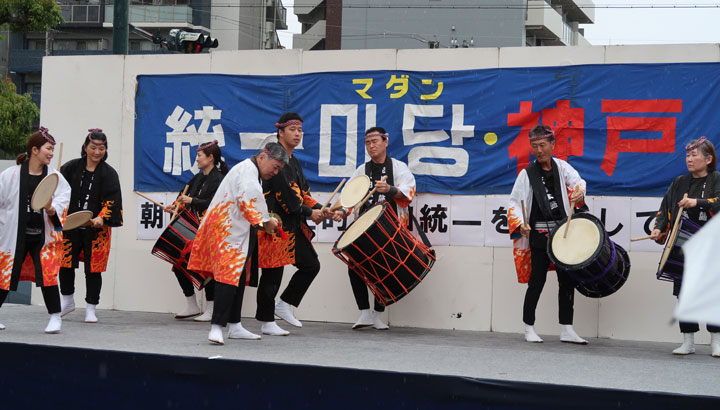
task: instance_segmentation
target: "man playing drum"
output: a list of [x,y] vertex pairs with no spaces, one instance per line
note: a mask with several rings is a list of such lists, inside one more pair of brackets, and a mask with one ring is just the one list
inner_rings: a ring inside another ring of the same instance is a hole
[[199,228],[192,247],[188,269],[213,276],[215,283],[215,301],[208,340],[217,344],[224,344],[222,328],[229,323],[228,338],[256,340],[262,337],[245,329],[241,324],[241,312],[244,289],[244,285],[257,286],[257,263],[258,257],[257,236],[258,226],[266,232],[273,233],[278,225],[269,215],[261,186],[261,179],[267,180],[278,174],[288,161],[287,154],[278,143],[269,143],[258,154],[234,166],[218,187]]
[[[702,227],[720,208],[720,174],[717,170],[717,158],[714,145],[704,137],[690,142],[686,147],[686,165],[689,173],[676,177],[668,189],[662,201],[660,209],[657,214],[655,226],[651,235],[659,244],[664,242],[678,212],[682,207],[682,216]],[[679,326],[684,338],[683,344],[672,352],[677,355],[687,355],[695,352],[694,341],[694,334],[699,331],[699,325],[695,323],[680,322]],[[707,324],[707,328],[711,335],[712,357],[720,357],[720,327]],[[674,280],[673,294],[678,298],[682,282],[681,278]],[[687,198],[682,197],[687,193]]]
[[[277,129],[277,141],[285,150],[289,156],[289,162],[280,173],[262,184],[269,211],[279,215],[287,233],[286,237],[259,235],[260,256],[259,265],[262,269],[257,295],[257,306],[256,319],[262,322],[262,334],[284,336],[290,334],[275,323],[275,314],[295,327],[301,327],[302,323],[293,316],[291,305],[297,307],[320,269],[320,265],[317,254],[310,242],[314,234],[305,221],[307,217],[316,223],[333,216],[329,209],[322,211],[322,207],[310,194],[310,189],[299,161],[293,154],[294,149],[301,143],[303,135],[302,127],[303,119],[296,113],[289,112],[283,114],[275,125]],[[279,290],[285,265],[293,264],[298,268],[276,304],[275,298]]]
[[[414,198],[416,185],[414,177],[406,164],[388,156],[387,151],[389,134],[381,127],[372,127],[365,132],[365,146],[371,160],[357,168],[352,177],[360,175],[367,175],[372,182],[375,192],[362,207],[357,214],[360,214],[378,203],[387,202],[396,212],[400,220],[401,226],[407,226],[409,214],[407,208]],[[374,310],[370,311],[367,287],[360,275],[348,268],[350,282],[357,305],[361,313],[360,317],[352,328],[355,329],[372,326],[376,329],[385,330],[389,328],[380,318],[381,313],[385,310],[385,306],[376,299],[374,303]],[[349,209],[343,208],[335,213],[333,219],[339,222],[350,213]]]
[[[514,241],[514,257],[519,283],[528,283],[523,305],[523,321],[525,325],[525,340],[529,342],[543,342],[534,329],[536,307],[545,282],[550,263],[547,253],[547,238],[552,229],[567,215],[566,210],[570,208],[569,201],[578,206],[584,206],[584,196],[586,184],[573,167],[565,161],[552,157],[555,141],[553,130],[547,126],[536,126],[529,133],[530,146],[536,161],[520,172],[512,189],[508,212],[508,223],[511,237]],[[573,328],[574,282],[566,272],[557,269],[559,288],[558,296],[559,308],[559,322],[562,327],[560,341],[581,344],[589,343],[577,335]],[[525,206],[530,208],[529,220],[526,220]]]

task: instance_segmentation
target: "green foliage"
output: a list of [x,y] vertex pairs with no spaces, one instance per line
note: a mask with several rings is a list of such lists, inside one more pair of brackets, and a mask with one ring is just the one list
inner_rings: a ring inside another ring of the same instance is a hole
[[38,32],[43,32],[54,26],[58,25],[64,21],[62,16],[60,7],[55,0],[0,0],[0,26],[7,24],[10,30],[17,33]]
[[24,151],[27,137],[32,133],[32,124],[39,119],[40,112],[38,107],[32,102],[29,94],[22,95],[16,94],[16,87],[8,77],[0,81],[0,150],[9,155],[13,156]]

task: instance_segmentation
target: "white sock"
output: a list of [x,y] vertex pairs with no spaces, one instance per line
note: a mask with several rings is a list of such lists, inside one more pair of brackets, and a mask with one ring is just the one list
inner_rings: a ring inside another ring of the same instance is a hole
[[222,327],[219,325],[212,324],[211,329],[208,336],[208,340],[211,342],[216,343],[214,344],[224,345],[224,342],[222,334]]
[[578,336],[574,330],[572,325],[562,325],[561,337],[560,338],[562,342],[578,344],[588,344],[588,341]]
[[720,357],[720,332],[715,332],[711,333],[711,353],[712,357]]
[[357,321],[352,327],[352,329],[357,329],[370,326],[374,324],[373,316],[370,309],[361,309],[361,314]]
[[51,334],[55,334],[60,332],[62,323],[62,319],[60,313],[52,313],[50,317],[49,321],[45,329],[45,333]]
[[382,312],[374,311],[374,310],[370,313],[372,313],[373,321],[373,327],[378,330],[388,330],[389,326],[383,322],[381,318]]
[[197,322],[207,322],[211,321],[213,313],[214,306],[214,302],[212,301],[206,301],[206,308],[205,312],[201,315],[194,318],[193,320]]
[[275,304],[275,315],[279,317],[295,327],[302,327],[302,323],[297,319],[295,317],[292,311],[291,305],[281,299]]
[[686,355],[695,353],[694,333],[683,333],[684,341],[682,345],[671,352],[676,355]]
[[76,307],[75,305],[74,298],[74,294],[72,295],[61,295],[61,317],[63,317],[68,314],[74,311]]
[[98,319],[96,315],[96,306],[98,305],[92,304],[87,304],[86,307],[85,323],[97,323]]
[[198,304],[197,305],[197,300],[194,294],[191,296],[186,297],[186,301],[187,305],[184,311],[176,314],[175,318],[182,319],[195,316],[200,314],[201,310]]
[[6,328],[4,324],[0,323],[0,330],[5,330],[5,328]]
[[543,341],[537,334],[534,329],[534,326],[525,324],[525,339],[527,342],[536,343],[542,343]]
[[258,340],[261,339],[261,336],[250,332],[244,328],[240,322],[236,323],[230,323],[229,325],[228,338],[233,339]]
[[275,321],[270,322],[262,322],[261,330],[262,334],[265,334],[275,336],[286,336],[290,334],[290,332],[281,328]]

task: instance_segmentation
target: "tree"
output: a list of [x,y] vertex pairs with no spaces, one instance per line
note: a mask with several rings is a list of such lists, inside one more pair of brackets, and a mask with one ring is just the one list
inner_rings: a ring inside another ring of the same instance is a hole
[[26,139],[32,133],[32,126],[39,118],[40,113],[38,107],[33,103],[29,94],[22,95],[16,94],[16,87],[8,77],[0,81],[0,150],[9,155],[14,155],[22,152],[25,148]]
[[0,26],[7,24],[10,30],[17,33],[38,32],[46,32],[49,28],[64,22],[60,8],[55,0],[0,0]]

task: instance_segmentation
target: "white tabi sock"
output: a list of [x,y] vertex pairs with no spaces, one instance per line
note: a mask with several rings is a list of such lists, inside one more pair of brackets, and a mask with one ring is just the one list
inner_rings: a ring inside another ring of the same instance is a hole
[[222,327],[219,325],[212,324],[211,329],[208,336],[208,340],[213,343],[216,344],[220,345],[224,345],[224,342],[222,334]]
[[374,311],[372,311],[373,323],[373,327],[378,330],[388,330],[389,326],[383,322],[381,318],[382,312]]
[[205,312],[201,315],[194,318],[193,320],[197,322],[210,322],[212,318],[214,306],[214,302],[212,301],[207,301],[206,304],[206,308]]
[[60,313],[55,313],[50,315],[50,318],[46,328],[44,333],[53,334],[59,333],[61,329],[62,321]]
[[684,339],[683,344],[671,352],[675,355],[686,355],[695,353],[694,333],[683,333]]
[[74,311],[76,307],[75,304],[74,299],[74,295],[61,295],[61,314],[60,312],[61,317],[63,317],[70,313]]
[[360,317],[352,327],[352,329],[357,329],[372,326],[374,323],[373,316],[370,309],[362,309]]
[[87,304],[86,306],[85,323],[97,323],[98,319],[96,315],[96,306],[98,305],[91,304]]
[[5,328],[6,328],[4,324],[0,323],[0,330],[5,330]]
[[297,319],[295,317],[292,311],[291,305],[290,305],[281,299],[275,304],[275,315],[284,320],[293,326],[298,327],[302,327],[302,323]]
[[534,326],[525,324],[525,339],[527,342],[536,343],[542,343],[543,341],[537,334],[534,329]]
[[270,322],[262,322],[261,330],[262,334],[270,335],[275,336],[286,336],[290,334],[290,332],[279,327],[275,321]]
[[562,325],[562,329],[560,339],[563,342],[567,343],[580,344],[584,344],[582,345],[588,344],[588,341],[578,336],[574,330],[572,325]]
[[187,307],[183,312],[176,314],[175,319],[183,319],[193,317],[201,314],[202,312],[200,308],[197,303],[195,295],[186,297]]
[[712,357],[720,358],[720,332],[715,332],[711,333],[711,353]]
[[233,339],[258,340],[261,340],[261,336],[248,331],[242,326],[240,322],[236,323],[230,323],[229,325],[228,338]]

